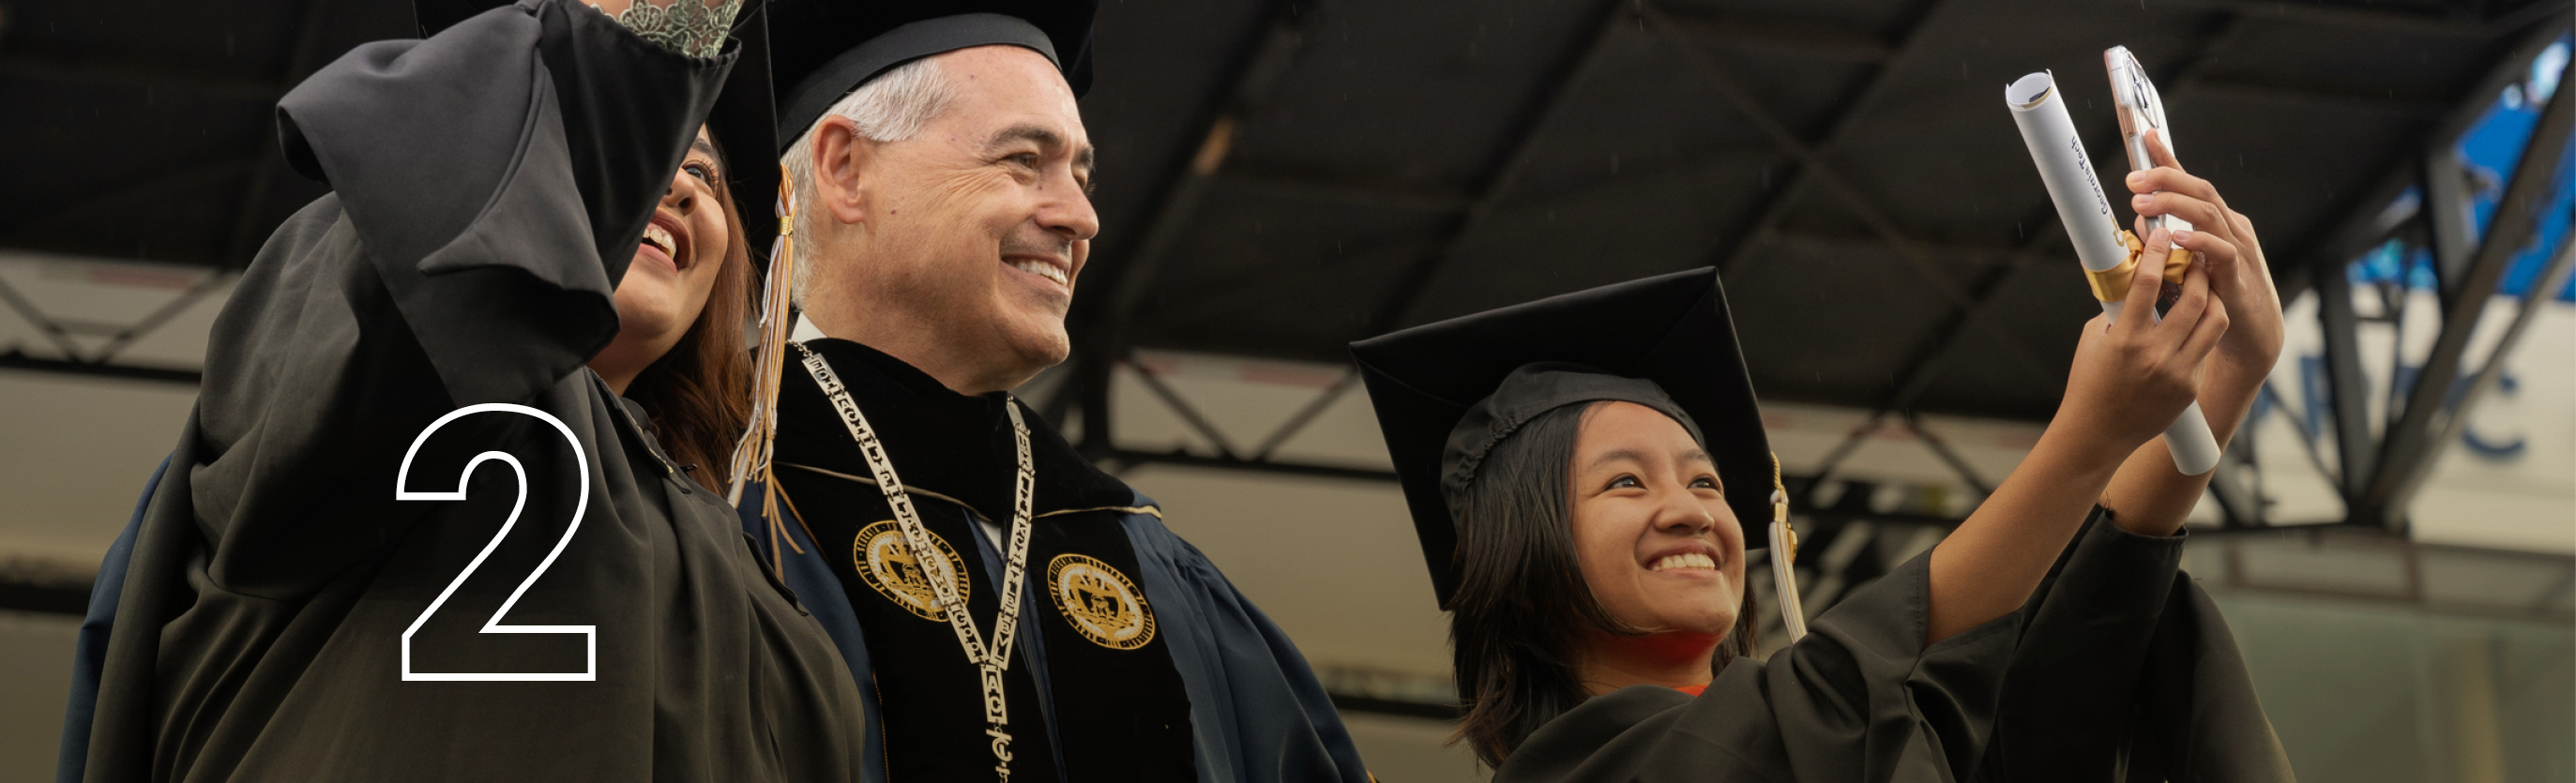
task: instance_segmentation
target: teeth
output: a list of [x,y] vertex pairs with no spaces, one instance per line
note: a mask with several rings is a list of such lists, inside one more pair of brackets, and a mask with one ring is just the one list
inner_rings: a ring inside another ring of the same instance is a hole
[[1044,277],[1062,285],[1069,286],[1069,281],[1062,270],[1055,265],[1036,261],[1011,261],[1010,265],[1019,270]]
[[648,225],[644,234],[644,239],[652,243],[664,251],[666,255],[674,254],[676,247],[676,241],[668,231],[659,225]]
[[1666,556],[1655,562],[1650,570],[1659,571],[1682,568],[1706,570],[1714,570],[1716,566],[1713,558],[1704,554],[1689,553]]

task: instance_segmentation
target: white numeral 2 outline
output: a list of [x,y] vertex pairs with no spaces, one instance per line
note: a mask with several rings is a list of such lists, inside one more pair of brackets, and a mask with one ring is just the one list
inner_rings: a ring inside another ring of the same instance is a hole
[[[436,420],[415,439],[398,469],[395,500],[464,500],[467,481],[483,462],[497,460],[507,464],[517,477],[519,490],[508,518],[487,544],[404,631],[401,637],[401,679],[405,681],[597,681],[596,625],[502,625],[501,620],[535,581],[543,575],[570,542],[586,512],[589,485],[586,456],[571,430],[556,417],[527,406],[503,403],[485,403],[460,408]],[[408,472],[419,448],[431,435],[450,422],[469,414],[498,411],[525,414],[551,424],[572,446],[579,474],[577,503],[571,520],[560,540],[483,625],[477,633],[547,634],[580,634],[586,638],[586,669],[577,673],[417,673],[412,670],[412,636],[509,535],[523,509],[528,491],[525,469],[511,454],[490,450],[475,456],[465,467],[454,492],[413,491],[406,488]]]

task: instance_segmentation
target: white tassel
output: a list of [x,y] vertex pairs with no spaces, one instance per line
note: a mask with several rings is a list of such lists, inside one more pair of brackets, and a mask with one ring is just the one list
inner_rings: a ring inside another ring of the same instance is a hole
[[1794,568],[1797,540],[1789,520],[1788,499],[1782,479],[1778,459],[1774,453],[1774,491],[1770,497],[1774,515],[1769,531],[1772,570],[1782,618],[1792,645],[1807,634],[1807,629]]
[[777,493],[771,462],[776,426],[778,393],[792,314],[792,284],[795,262],[792,237],[796,222],[792,184],[782,164],[780,186],[775,209],[780,227],[771,252],[772,260],[764,282],[755,355],[750,417],[732,456],[727,501],[739,508],[748,482],[757,476],[765,487],[761,514],[771,527],[773,570],[783,569],[779,541],[786,538],[776,499]]

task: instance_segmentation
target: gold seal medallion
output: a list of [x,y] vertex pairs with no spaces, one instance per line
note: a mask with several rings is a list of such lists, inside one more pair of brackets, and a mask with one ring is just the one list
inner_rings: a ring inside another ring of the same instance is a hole
[[[867,584],[885,597],[923,619],[944,623],[948,619],[927,573],[905,544],[904,537],[897,521],[887,520],[864,527],[856,537],[853,556],[857,570]],[[971,599],[971,580],[965,579],[966,569],[961,556],[941,536],[925,530],[927,536],[947,562],[954,586],[961,601]]]
[[1056,607],[1076,632],[1096,644],[1116,650],[1134,650],[1152,641],[1155,630],[1155,618],[1137,586],[1124,575],[1101,560],[1078,554],[1064,554],[1051,559],[1048,571],[1049,592]]

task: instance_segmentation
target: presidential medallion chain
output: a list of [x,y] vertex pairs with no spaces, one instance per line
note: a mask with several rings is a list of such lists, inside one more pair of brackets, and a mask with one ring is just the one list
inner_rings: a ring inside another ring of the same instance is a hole
[[1004,400],[1013,427],[1017,454],[1013,516],[1007,548],[1006,568],[990,647],[969,616],[967,603],[956,588],[959,577],[932,543],[879,438],[831,367],[820,355],[798,343],[790,342],[835,408],[865,458],[898,523],[905,546],[926,577],[969,662],[979,666],[988,738],[996,760],[995,772],[1003,783],[1009,780],[1010,736],[1003,673],[1007,670],[1016,629],[1032,525],[1034,485],[1034,466],[1028,429],[1016,401]]

